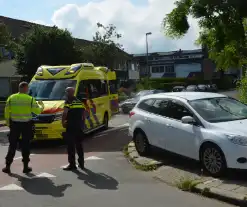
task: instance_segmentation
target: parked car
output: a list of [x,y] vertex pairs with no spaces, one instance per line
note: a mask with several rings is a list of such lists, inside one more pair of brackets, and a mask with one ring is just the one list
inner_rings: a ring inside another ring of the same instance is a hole
[[186,91],[191,91],[192,92],[199,91],[198,87],[195,85],[189,85],[186,87]]
[[239,101],[221,94],[202,92],[177,92],[175,93],[167,93],[151,95],[146,96],[141,99],[130,113],[129,128],[129,133],[133,138],[137,150],[140,155],[146,155],[150,153],[150,146],[155,146],[180,155],[188,157],[195,160],[200,161],[205,170],[213,176],[219,176],[223,174],[227,168],[243,169],[247,169],[247,131],[246,127],[247,123],[247,106]]
[[152,94],[161,93],[166,92],[163,90],[144,90],[142,91],[141,91],[136,94],[131,98],[126,100],[123,102],[119,104],[119,107],[123,110],[121,111],[125,114],[128,114],[133,108],[140,99],[141,97]]
[[216,84],[209,84],[208,87],[208,91],[211,92],[218,92],[218,89]]
[[173,86],[172,92],[178,92],[185,91],[186,90],[184,86],[175,86],[174,88]]
[[208,90],[208,86],[204,84],[200,84],[197,86],[198,90],[198,91],[203,92],[207,92]]

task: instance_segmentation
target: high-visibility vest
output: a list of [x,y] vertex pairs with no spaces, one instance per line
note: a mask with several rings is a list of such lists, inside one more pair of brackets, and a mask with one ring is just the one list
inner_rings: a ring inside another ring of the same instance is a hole
[[42,108],[37,104],[35,99],[32,97],[26,94],[22,93],[18,93],[11,95],[7,100],[5,108],[5,118],[8,126],[9,122],[9,120],[19,122],[27,122],[31,120],[33,116],[34,115],[38,115],[42,112]]

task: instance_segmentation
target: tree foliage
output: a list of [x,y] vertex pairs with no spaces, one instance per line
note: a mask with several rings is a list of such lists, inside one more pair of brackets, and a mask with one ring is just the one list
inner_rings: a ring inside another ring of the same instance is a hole
[[16,48],[15,48],[17,72],[22,75],[26,76],[30,79],[34,74],[40,65],[66,65],[71,64],[82,61],[81,51],[76,46],[74,40],[69,31],[59,29],[56,27],[49,28],[40,26],[34,26],[29,32],[21,37]]
[[123,36],[116,31],[116,27],[114,25],[110,24],[107,26],[102,25],[104,24],[98,23],[97,24],[98,30],[93,37],[93,44],[83,48],[83,54],[85,58],[97,65],[106,66],[112,68],[114,67],[114,63],[120,59],[123,55],[123,49],[122,45],[118,43],[119,39]]
[[187,33],[190,26],[188,22],[188,17],[191,16],[198,20],[201,31],[197,43],[203,46],[207,46],[209,53],[209,57],[215,61],[219,69],[227,69],[230,67],[240,67],[247,63],[247,47],[246,43],[247,21],[246,22],[247,14],[247,1],[243,0],[179,0],[175,3],[176,6],[171,13],[167,14],[163,22],[164,30],[166,35],[172,38],[180,38]]

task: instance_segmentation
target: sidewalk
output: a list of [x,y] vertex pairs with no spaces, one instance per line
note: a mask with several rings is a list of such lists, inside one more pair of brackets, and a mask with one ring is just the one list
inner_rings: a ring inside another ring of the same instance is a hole
[[[140,157],[136,151],[133,141],[128,146],[128,151],[124,153],[126,153],[126,155],[135,167],[142,170],[148,171],[149,168],[150,173],[155,179],[165,183],[169,185],[175,186],[184,191],[196,192],[205,196],[212,197],[232,204],[239,205],[247,206],[247,179],[246,172],[235,172],[225,178],[216,179],[208,176],[204,174],[200,168],[199,164],[193,161],[163,152],[157,156],[156,154],[155,156],[160,158],[152,158]],[[162,160],[159,159],[162,157]]]

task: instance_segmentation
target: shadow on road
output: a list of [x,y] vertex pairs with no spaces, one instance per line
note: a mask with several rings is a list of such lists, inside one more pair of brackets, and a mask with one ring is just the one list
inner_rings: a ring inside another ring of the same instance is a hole
[[84,185],[85,184],[90,187],[96,189],[105,190],[103,189],[112,190],[117,190],[118,188],[118,181],[112,177],[103,173],[95,173],[90,170],[85,168],[84,171],[85,173],[78,171],[79,170],[73,171],[78,177],[78,179],[84,181]]
[[[83,143],[85,152],[113,152],[122,151],[123,147],[130,142],[131,138],[132,137],[129,137],[127,132],[127,128],[125,129],[120,129],[112,131],[106,131],[98,133],[94,133],[89,135],[85,137]],[[31,153],[40,154],[66,154],[66,145],[64,141],[58,140],[50,140],[46,141],[37,141],[32,143],[32,148]]]
[[31,174],[27,177],[24,177],[17,174],[11,174],[11,177],[18,179],[19,183],[20,181],[20,186],[26,191],[31,194],[36,195],[49,195],[53,197],[63,197],[64,195],[65,190],[69,187],[73,187],[72,186],[71,184],[65,184],[57,186],[53,183],[53,181],[48,178],[37,177],[33,177],[36,175]]

